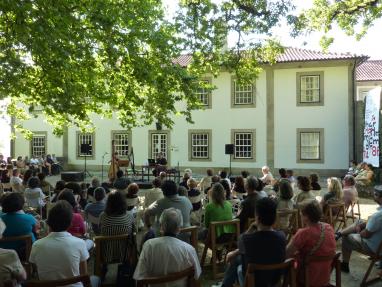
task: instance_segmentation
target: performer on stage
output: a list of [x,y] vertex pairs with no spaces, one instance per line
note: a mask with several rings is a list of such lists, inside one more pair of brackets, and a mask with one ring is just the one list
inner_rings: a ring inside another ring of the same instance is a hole
[[164,157],[162,152],[160,152],[157,157],[156,160],[156,165],[153,171],[154,176],[158,176],[160,172],[165,171],[166,171],[167,165],[167,161],[165,157]]
[[116,173],[118,172],[119,168],[119,163],[118,152],[114,152],[112,155],[112,159],[109,161],[110,165],[108,175],[109,180],[112,182],[116,179]]

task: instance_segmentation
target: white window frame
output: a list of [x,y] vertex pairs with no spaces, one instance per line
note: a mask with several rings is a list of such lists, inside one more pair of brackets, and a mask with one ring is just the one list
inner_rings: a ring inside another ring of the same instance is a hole
[[[211,108],[212,106],[212,92],[211,90],[201,86],[200,86],[196,89],[195,93],[204,108]],[[199,83],[203,83],[209,85],[211,85],[212,81],[212,79],[210,78],[204,78],[200,80]]]
[[[30,156],[35,155],[33,156],[39,157],[43,155],[45,156],[47,153],[47,133],[45,132],[34,132],[30,143]],[[43,139],[43,145],[37,146],[35,146],[35,142],[34,140],[38,138]],[[38,149],[43,148],[43,151],[41,152],[36,152],[36,148]]]
[[[297,129],[297,163],[324,163],[324,129],[306,128],[304,129]],[[301,138],[305,135],[310,135],[308,134],[313,135],[313,134],[318,136],[318,146],[311,146],[316,148],[318,152],[318,157],[308,157],[304,156],[304,149],[309,148],[310,147],[303,144],[303,138]]]
[[[312,72],[304,72],[296,73],[296,89],[297,93],[296,96],[297,106],[320,106],[324,105],[324,71],[314,71]],[[315,93],[319,94],[315,97],[313,94]],[[312,81],[312,85],[308,82]],[[306,95],[310,93],[312,95]],[[307,98],[311,96],[311,99]],[[313,82],[316,81],[316,83]]]
[[[234,153],[232,157],[233,162],[234,161],[241,161],[245,162],[248,161],[252,161],[252,162],[256,160],[256,130],[254,129],[232,129],[231,132],[231,143],[234,144]],[[251,155],[247,157],[242,156],[238,156],[238,149],[242,146],[250,147],[250,151]],[[243,145],[242,143],[238,143],[238,139],[237,137],[241,135],[249,135],[250,137],[250,144]]]
[[188,134],[189,150],[189,160],[192,161],[211,161],[212,134],[212,130],[189,130]]
[[[169,153],[168,155],[170,143],[169,138],[169,132],[163,131],[150,131],[149,134],[149,141],[150,145],[149,158],[156,159],[159,153],[162,152],[164,159],[165,157],[168,163],[169,161]],[[155,137],[159,138],[159,142],[154,142]]]
[[[112,131],[112,140],[114,143],[114,151],[118,153],[118,157],[122,159],[124,159],[128,158],[131,151],[131,132],[127,131],[119,130],[114,130],[116,131]],[[123,139],[128,142],[124,144],[120,141],[121,138],[125,138]]]
[[[255,84],[253,83],[249,84],[239,85],[235,76],[232,76],[231,81],[231,107],[234,108],[252,108],[256,107],[255,90]],[[245,97],[246,101],[243,100]]]

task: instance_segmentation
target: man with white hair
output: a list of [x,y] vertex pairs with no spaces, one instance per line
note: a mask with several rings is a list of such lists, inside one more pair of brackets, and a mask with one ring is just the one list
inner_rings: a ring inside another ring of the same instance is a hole
[[271,174],[270,169],[268,166],[263,166],[262,168],[262,172],[263,176],[259,179],[266,185],[270,185],[274,179],[273,175]]
[[[171,273],[182,271],[190,267],[194,267],[195,273],[194,278],[198,279],[201,273],[201,269],[195,249],[187,243],[176,238],[182,225],[182,214],[180,210],[173,208],[168,208],[163,211],[160,220],[160,228],[162,235],[162,237],[151,239],[145,242],[134,274],[134,280],[140,280],[151,277],[167,275]],[[171,287],[181,287],[186,286],[184,279],[171,284]]]
[[[5,286],[21,286],[17,283],[26,279],[26,273],[23,267],[15,250],[5,249],[0,248],[0,287]],[[0,218],[0,238],[2,238],[2,235],[6,228],[4,223]]]

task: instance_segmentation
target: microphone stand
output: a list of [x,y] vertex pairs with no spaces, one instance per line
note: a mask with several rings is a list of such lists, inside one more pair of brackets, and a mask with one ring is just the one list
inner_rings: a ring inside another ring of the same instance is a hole
[[101,182],[103,182],[103,172],[104,158],[104,157],[109,153],[105,152],[102,157],[101,172]]

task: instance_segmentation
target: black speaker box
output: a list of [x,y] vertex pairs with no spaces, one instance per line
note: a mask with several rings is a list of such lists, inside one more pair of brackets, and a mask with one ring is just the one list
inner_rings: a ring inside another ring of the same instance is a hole
[[80,149],[81,154],[85,154],[87,155],[91,154],[92,148],[93,147],[89,144],[81,144]]
[[226,144],[225,147],[225,154],[230,155],[232,155],[234,152],[234,144]]
[[73,171],[70,171],[66,172],[61,172],[61,180],[62,180],[66,182],[83,182],[84,180],[84,173],[82,172]]

